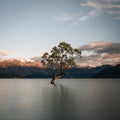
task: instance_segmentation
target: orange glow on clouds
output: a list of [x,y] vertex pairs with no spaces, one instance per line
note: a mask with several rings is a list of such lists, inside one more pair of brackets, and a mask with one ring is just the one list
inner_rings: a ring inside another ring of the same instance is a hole
[[90,67],[94,67],[104,65],[113,65],[120,64],[120,43],[114,43],[106,42],[102,42],[98,41],[100,42],[93,42],[86,45],[80,47],[80,48],[83,52],[83,58],[80,60],[79,65],[79,66],[84,67],[88,66]]
[[[82,52],[82,58],[79,60],[76,59],[78,66],[83,67],[93,67],[105,65],[115,65],[120,64],[120,43],[103,42],[99,41],[100,42],[93,42],[86,45],[84,45],[79,48]],[[42,63],[40,62],[41,60],[41,56],[35,56],[31,58],[26,58],[28,59],[24,58],[14,59],[9,60],[11,59],[4,59],[4,56],[7,55],[8,55],[8,51],[4,51],[0,50],[1,60],[0,58],[1,63],[0,61],[0,66],[4,67],[8,66],[12,64],[13,65],[28,66],[28,67],[30,66],[43,67]]]
[[0,56],[8,56],[9,54],[9,52],[5,50],[0,50]]

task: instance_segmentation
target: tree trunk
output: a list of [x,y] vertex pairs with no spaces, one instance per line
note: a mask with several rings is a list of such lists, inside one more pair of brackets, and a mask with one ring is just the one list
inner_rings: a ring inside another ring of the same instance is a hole
[[50,83],[55,85],[55,80],[61,78],[63,76],[59,75],[55,75],[51,81],[52,82]]

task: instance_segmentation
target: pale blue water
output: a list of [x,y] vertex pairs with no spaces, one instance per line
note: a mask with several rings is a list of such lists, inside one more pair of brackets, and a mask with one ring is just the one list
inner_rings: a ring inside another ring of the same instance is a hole
[[118,79],[60,79],[56,81],[56,86],[51,85],[50,83],[50,79],[0,79],[0,120],[120,120],[120,80]]

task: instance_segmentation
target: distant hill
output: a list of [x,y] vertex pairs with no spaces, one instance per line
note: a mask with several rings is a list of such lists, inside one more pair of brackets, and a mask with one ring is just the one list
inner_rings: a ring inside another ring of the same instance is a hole
[[21,62],[20,60],[16,60],[16,59],[14,60],[10,60],[0,61],[0,78],[15,78],[13,77],[17,78],[15,77],[20,78],[22,78],[28,75],[32,74],[36,74],[40,73],[43,74],[43,72],[47,72],[43,69],[45,69],[40,62]]
[[[20,62],[19,60],[16,60],[12,61],[6,61],[0,62],[0,78],[50,78],[52,77],[52,73],[50,69],[47,69],[42,66],[41,63],[37,62]],[[102,65],[104,66],[101,66],[93,68],[87,67],[83,68],[77,67],[73,67],[68,70],[67,69],[68,76],[65,75],[64,78],[120,78],[120,65],[114,66],[106,65]]]
[[0,68],[0,78],[15,78],[13,77],[25,78],[27,76],[37,74],[42,75],[46,75],[47,74],[47,70],[45,68],[35,67],[31,67],[17,66],[11,66],[4,68]]
[[81,68],[78,67],[69,69],[68,71],[68,75],[69,73],[72,77],[77,78],[91,78],[98,73],[104,69],[107,68],[112,67],[109,65],[105,65],[101,66],[93,68],[89,67]]
[[[66,71],[68,75],[64,75],[63,77],[66,78],[90,78],[94,76],[94,75],[98,73],[102,70],[108,67],[112,67],[108,65],[104,66],[102,66],[94,68],[83,68],[75,67],[71,68]],[[52,77],[52,73],[50,69],[44,69],[40,68],[38,72],[34,72],[37,70],[35,70],[36,68],[34,68],[35,71],[31,73],[33,74],[29,74],[25,76],[23,77],[25,78],[51,78]]]
[[120,64],[118,65],[109,67],[102,70],[100,72],[93,76],[95,78],[120,78]]

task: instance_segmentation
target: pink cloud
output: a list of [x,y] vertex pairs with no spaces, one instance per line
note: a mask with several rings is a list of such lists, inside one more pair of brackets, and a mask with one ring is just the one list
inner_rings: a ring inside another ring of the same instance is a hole
[[8,56],[9,54],[9,52],[5,50],[0,50],[0,56]]
[[[120,43],[116,43],[104,42],[93,42],[91,43],[90,43],[86,45],[80,47],[80,48],[83,52],[83,58],[81,59],[79,65],[80,63],[80,66],[84,67],[88,66],[90,67],[94,67],[104,65],[113,65],[120,64]],[[85,53],[84,55],[84,50],[85,51],[88,51],[86,52]],[[90,52],[91,54],[88,53]],[[87,55],[88,54],[90,55]]]

